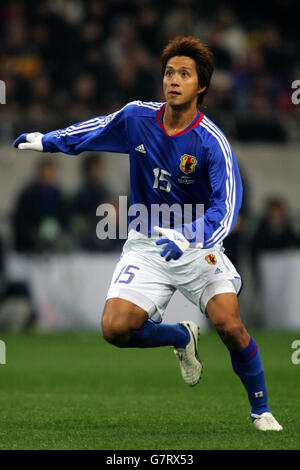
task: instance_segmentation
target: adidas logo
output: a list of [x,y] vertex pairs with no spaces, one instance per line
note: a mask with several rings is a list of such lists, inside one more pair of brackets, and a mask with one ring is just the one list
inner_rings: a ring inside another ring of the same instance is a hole
[[147,153],[143,144],[141,144],[136,147],[135,148],[136,151],[141,153],[145,154]]
[[223,271],[218,268],[217,267],[214,273],[215,274],[216,274],[223,273],[221,272]]

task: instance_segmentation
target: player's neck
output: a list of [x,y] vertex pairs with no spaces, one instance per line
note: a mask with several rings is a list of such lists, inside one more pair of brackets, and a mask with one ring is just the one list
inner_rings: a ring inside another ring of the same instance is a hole
[[167,103],[166,106],[163,118],[163,124],[166,131],[169,135],[173,135],[178,133],[182,131],[188,127],[196,118],[198,113],[198,110],[196,106],[180,107],[173,107]]

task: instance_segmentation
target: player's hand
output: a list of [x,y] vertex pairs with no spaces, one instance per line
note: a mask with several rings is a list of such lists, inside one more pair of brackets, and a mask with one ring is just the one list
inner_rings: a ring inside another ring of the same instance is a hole
[[14,141],[13,146],[19,149],[25,149],[38,151],[42,152],[43,150],[42,138],[44,134],[38,132],[34,132],[32,133],[26,133],[22,134]]
[[162,245],[166,244],[166,245],[161,252],[160,255],[165,258],[166,261],[170,261],[171,259],[176,260],[181,257],[184,252],[189,246],[190,244],[186,238],[180,233],[173,229],[167,229],[156,226],[154,228],[155,232],[164,236],[164,237],[157,240],[156,243],[158,245]]

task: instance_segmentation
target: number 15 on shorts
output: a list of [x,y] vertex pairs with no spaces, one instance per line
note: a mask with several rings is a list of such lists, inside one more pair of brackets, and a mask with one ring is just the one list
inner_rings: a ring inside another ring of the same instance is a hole
[[136,273],[134,270],[139,270],[140,268],[136,266],[132,265],[125,265],[121,270],[116,279],[114,282],[114,284],[119,283],[130,284],[133,279]]

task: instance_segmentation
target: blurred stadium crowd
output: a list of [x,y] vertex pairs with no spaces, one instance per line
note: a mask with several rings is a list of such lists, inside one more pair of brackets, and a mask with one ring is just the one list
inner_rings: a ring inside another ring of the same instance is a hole
[[213,93],[208,93],[204,110],[229,136],[242,140],[271,140],[284,141],[298,136],[299,107],[293,106],[291,99],[291,83],[300,76],[298,28],[291,1],[282,2],[275,0],[267,13],[257,8],[253,2],[248,5],[231,1],[170,0],[166,2],[155,0],[40,0],[36,1],[12,0],[2,9],[0,21],[1,29],[1,79],[5,81],[7,89],[7,105],[3,111],[10,116],[14,129],[24,129],[24,121],[42,131],[60,127],[98,115],[111,113],[133,99],[163,101],[159,58],[162,49],[169,39],[179,35],[195,35],[211,48],[215,57],[216,69],[213,80]]

